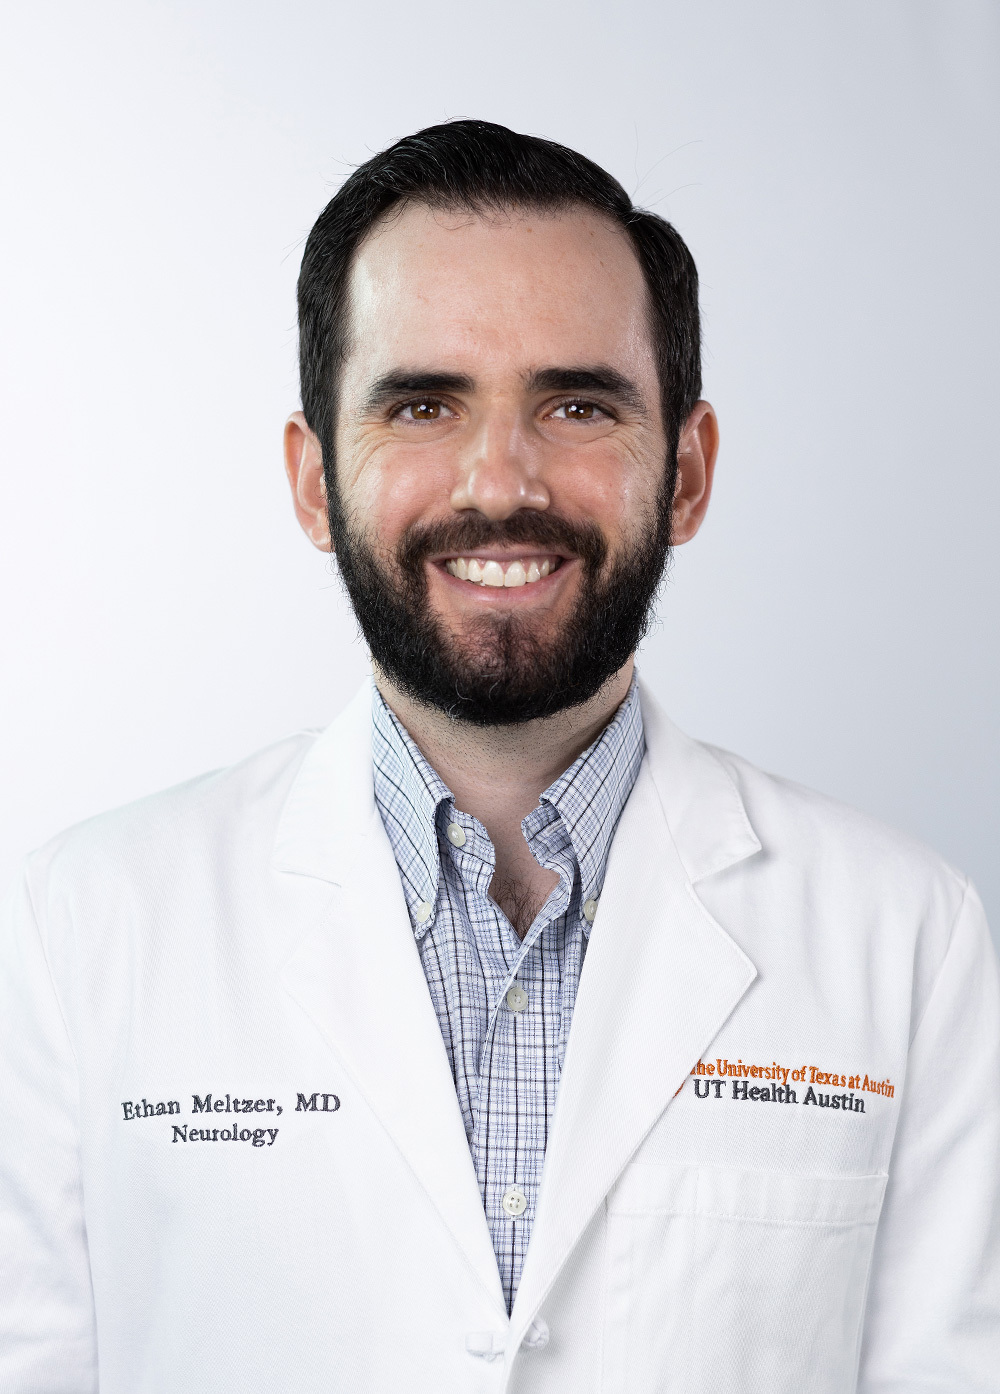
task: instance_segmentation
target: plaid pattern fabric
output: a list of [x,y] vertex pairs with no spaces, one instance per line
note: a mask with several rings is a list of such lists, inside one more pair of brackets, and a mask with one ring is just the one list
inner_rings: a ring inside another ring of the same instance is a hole
[[561,878],[522,940],[489,894],[495,863],[494,848],[481,822],[455,808],[453,797],[375,689],[373,703],[373,750],[375,797],[396,860],[428,984],[446,1047],[497,1258],[507,1308],[511,1309],[527,1251],[552,1116],[582,966],[591,929],[587,914],[599,898],[614,830],[635,781],[645,750],[638,692],[634,684],[606,730],[541,797],[539,805],[521,824],[534,859]]

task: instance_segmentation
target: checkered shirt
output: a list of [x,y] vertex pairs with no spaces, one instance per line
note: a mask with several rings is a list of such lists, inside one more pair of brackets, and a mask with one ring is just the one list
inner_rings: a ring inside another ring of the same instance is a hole
[[522,940],[489,894],[495,866],[495,850],[481,822],[455,808],[453,797],[376,690],[373,702],[374,796],[396,860],[426,978],[445,1043],[496,1255],[508,1312],[512,1307],[527,1249],[580,974],[592,926],[583,907],[594,914],[616,825],[635,781],[645,750],[640,704],[634,681],[627,697],[599,738],[541,795],[539,806],[522,821],[522,831],[537,863],[559,874],[559,881]]

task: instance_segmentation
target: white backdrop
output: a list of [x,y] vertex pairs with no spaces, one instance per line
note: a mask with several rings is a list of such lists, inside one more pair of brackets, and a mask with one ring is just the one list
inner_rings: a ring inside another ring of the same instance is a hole
[[347,701],[366,665],[336,579],[296,530],[280,466],[281,423],[296,405],[294,283],[304,234],[349,167],[404,133],[449,116],[477,115],[564,141],[592,156],[683,231],[702,270],[708,395],[720,413],[724,438],[715,501],[703,535],[680,553],[641,666],[686,729],[912,830],[976,878],[1000,927],[997,468],[1000,9],[989,1],[729,0],[473,5],[235,0],[45,0],[6,15],[0,83],[4,164],[0,569],[2,674],[0,879],[9,880],[25,851],[72,821],[236,758],[300,725],[322,725]]

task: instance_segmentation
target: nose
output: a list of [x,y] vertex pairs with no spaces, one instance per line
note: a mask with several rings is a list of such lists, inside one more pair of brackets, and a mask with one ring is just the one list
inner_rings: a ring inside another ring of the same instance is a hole
[[517,420],[498,418],[483,420],[478,431],[469,438],[459,459],[459,476],[451,495],[450,504],[457,511],[473,509],[494,521],[502,521],[521,509],[546,510],[550,504],[550,495],[540,476],[540,463],[536,452]]

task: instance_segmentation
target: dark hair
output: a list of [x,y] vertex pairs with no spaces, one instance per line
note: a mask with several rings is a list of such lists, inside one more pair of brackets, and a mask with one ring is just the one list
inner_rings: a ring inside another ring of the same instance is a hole
[[307,421],[323,444],[328,483],[332,488],[333,444],[339,371],[348,349],[348,282],[353,255],[369,231],[394,205],[410,201],[437,207],[490,213],[516,207],[553,210],[577,203],[596,210],[625,229],[637,254],[649,293],[654,344],[657,355],[664,424],[673,457],[679,431],[701,393],[700,340],[697,269],[685,243],[670,223],[653,213],[635,208],[623,187],[597,164],[564,146],[480,120],[459,120],[426,128],[395,143],[354,170],[318,218],[307,240],[298,280],[299,346],[302,407]]

